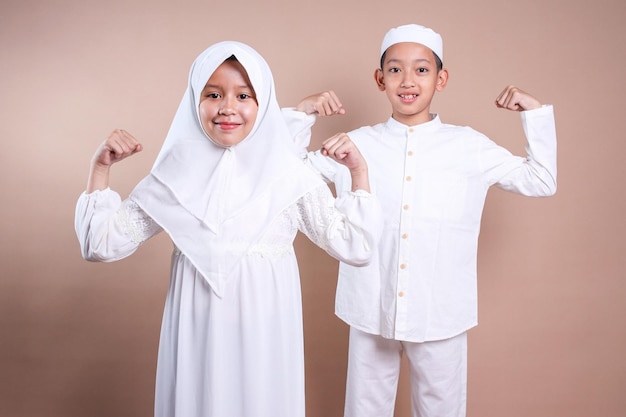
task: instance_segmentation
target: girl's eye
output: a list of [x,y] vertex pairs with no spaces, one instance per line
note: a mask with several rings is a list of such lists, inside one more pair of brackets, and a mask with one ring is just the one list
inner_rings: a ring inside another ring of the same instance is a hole
[[221,96],[217,93],[208,93],[205,95],[207,98],[216,99],[217,99]]
[[243,93],[239,95],[239,98],[242,100],[249,99],[247,98],[252,98],[252,96],[248,94],[244,93]]

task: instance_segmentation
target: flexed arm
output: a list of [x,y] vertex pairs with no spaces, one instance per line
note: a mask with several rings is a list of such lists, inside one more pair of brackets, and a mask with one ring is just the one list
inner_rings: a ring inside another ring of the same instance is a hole
[[324,92],[312,95],[305,98],[296,106],[296,110],[309,114],[314,114],[320,116],[329,116],[338,114],[341,115],[345,114],[345,110],[341,102],[332,89]]
[[500,188],[525,195],[538,197],[551,196],[556,192],[557,166],[557,155],[556,130],[553,109],[552,105],[545,105],[528,93],[510,84],[498,95],[494,104],[499,108],[520,112],[522,123],[527,141],[526,149],[527,153],[526,158],[520,157],[510,158],[510,153],[502,148],[495,145],[488,147],[483,154],[482,160],[489,173],[492,182],[497,183]]
[[514,111],[525,111],[540,108],[542,105],[536,98],[515,86],[509,85],[498,96],[495,101],[496,107]]
[[90,170],[88,178],[86,192],[90,193],[97,190],[102,190],[107,188],[109,184],[110,169],[113,164],[139,152],[143,149],[142,145],[129,133],[121,129],[115,129],[109,136],[98,148],[92,158],[90,166]]
[[370,186],[367,163],[357,147],[352,141],[348,135],[344,133],[339,133],[324,141],[322,145],[321,152],[324,156],[327,156],[339,163],[346,166],[349,169],[352,181],[352,191],[361,190],[370,192]]

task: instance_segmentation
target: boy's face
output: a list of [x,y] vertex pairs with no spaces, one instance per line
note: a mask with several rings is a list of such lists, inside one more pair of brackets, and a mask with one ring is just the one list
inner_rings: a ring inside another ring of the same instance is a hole
[[392,115],[395,120],[410,126],[430,121],[430,107],[435,91],[442,91],[446,84],[448,76],[447,70],[438,71],[434,53],[428,47],[417,43],[406,42],[393,45],[387,49],[382,69],[377,69],[374,75],[380,91],[385,91],[386,95],[392,106]]
[[254,90],[242,65],[237,60],[227,60],[218,67],[208,80],[201,94],[199,106],[200,119],[203,127],[212,140],[221,145],[227,147],[238,144],[249,134],[253,127],[257,116],[258,108]]

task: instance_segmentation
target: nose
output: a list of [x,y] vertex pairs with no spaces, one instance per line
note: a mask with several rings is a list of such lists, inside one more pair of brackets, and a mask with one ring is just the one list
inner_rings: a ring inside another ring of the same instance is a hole
[[218,112],[222,115],[230,115],[235,114],[236,106],[236,100],[232,97],[227,96],[223,98],[224,99],[220,102],[220,106]]
[[409,71],[405,71],[404,73],[403,71],[403,76],[401,84],[401,87],[407,88],[414,87],[415,85],[414,74]]

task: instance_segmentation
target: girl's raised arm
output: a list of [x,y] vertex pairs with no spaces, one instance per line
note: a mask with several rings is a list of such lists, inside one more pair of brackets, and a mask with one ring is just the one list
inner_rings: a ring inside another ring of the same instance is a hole
[[142,145],[129,133],[121,129],[115,129],[109,136],[97,149],[91,161],[86,192],[91,193],[97,190],[102,190],[107,188],[109,184],[109,179],[110,169],[112,165],[142,150]]

